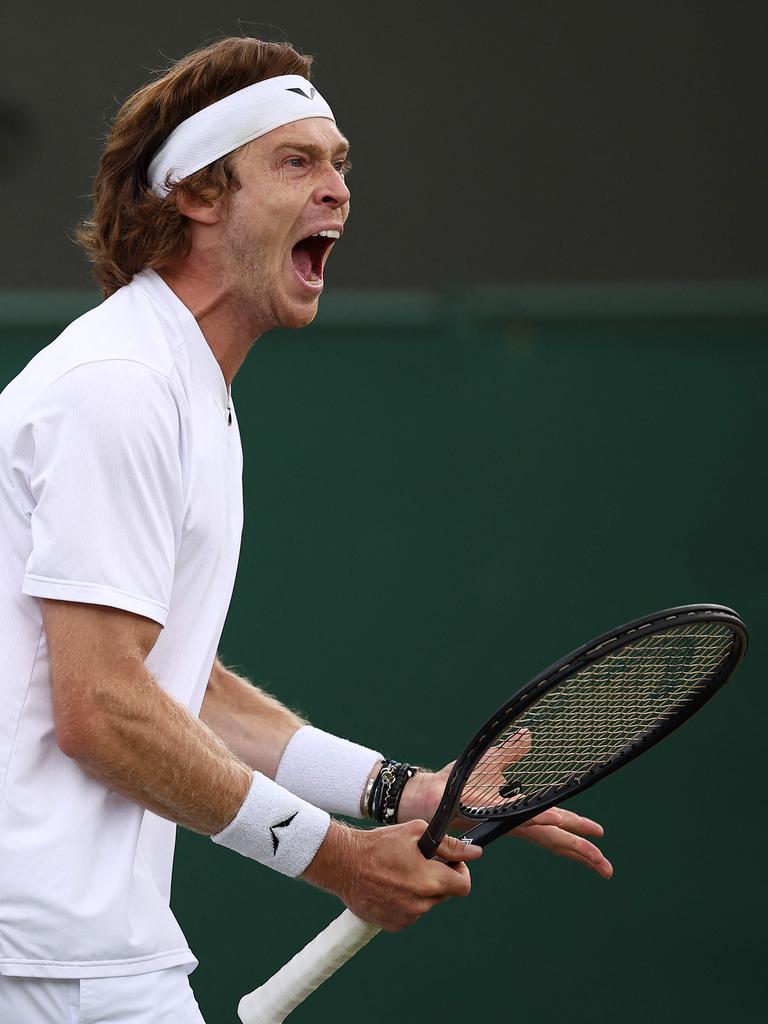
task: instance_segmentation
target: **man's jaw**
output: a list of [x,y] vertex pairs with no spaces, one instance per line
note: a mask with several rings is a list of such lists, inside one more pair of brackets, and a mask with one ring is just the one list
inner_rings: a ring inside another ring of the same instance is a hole
[[[319,299],[323,291],[323,271],[331,250],[343,231],[343,224],[325,222],[315,225],[306,225],[289,238],[277,263],[249,267],[247,286],[243,276],[237,289],[241,296],[243,318],[259,325],[259,335],[275,327],[296,328],[307,326],[317,315]],[[254,301],[260,292],[261,301]]]

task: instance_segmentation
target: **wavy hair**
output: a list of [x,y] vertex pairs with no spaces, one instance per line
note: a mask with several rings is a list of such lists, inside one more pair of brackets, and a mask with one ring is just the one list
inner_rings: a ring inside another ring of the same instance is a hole
[[188,254],[191,242],[188,220],[178,211],[176,197],[181,193],[201,202],[212,202],[240,186],[226,156],[184,179],[162,198],[150,189],[146,174],[153,155],[176,126],[196,112],[234,92],[268,78],[296,73],[309,79],[312,57],[300,54],[290,43],[264,41],[249,37],[228,37],[191,53],[172,65],[163,75],[132,94],[120,108],[107,135],[94,183],[92,213],[75,228],[74,242],[83,249],[92,265],[92,273],[106,298],[145,268],[162,269]]

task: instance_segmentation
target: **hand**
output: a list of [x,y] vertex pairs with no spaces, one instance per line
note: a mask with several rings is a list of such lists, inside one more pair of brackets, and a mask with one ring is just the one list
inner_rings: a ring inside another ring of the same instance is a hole
[[516,828],[508,835],[526,840],[557,855],[579,862],[592,869],[602,878],[609,879],[613,876],[613,867],[597,846],[590,842],[587,837],[602,838],[605,832],[599,823],[563,808],[550,808]]
[[[509,837],[524,839],[552,853],[581,863],[595,871],[602,878],[609,879],[613,873],[613,867],[590,838],[602,838],[604,833],[601,824],[562,808],[550,808],[510,832]],[[398,816],[398,821],[409,821],[415,818],[431,819],[438,805],[454,762],[435,773],[419,772],[407,783],[402,796]],[[451,825],[455,830],[466,831],[477,823],[459,816]]]
[[449,897],[469,895],[471,886],[470,875],[465,861],[475,860],[483,854],[481,848],[463,843],[451,836],[444,837],[435,855],[452,864],[426,859],[421,853],[417,844],[427,825],[426,821],[417,819],[405,824],[358,831],[333,821],[324,841],[303,877],[311,883],[334,893],[361,919],[377,924],[386,931],[396,931],[415,922],[421,915]]

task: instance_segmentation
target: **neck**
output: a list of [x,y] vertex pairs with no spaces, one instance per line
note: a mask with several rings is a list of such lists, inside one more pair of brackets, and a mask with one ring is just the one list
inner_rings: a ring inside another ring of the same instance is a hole
[[191,266],[159,272],[161,277],[194,316],[221,369],[227,388],[231,385],[232,380],[244,361],[251,347],[268,328],[242,307],[225,288],[212,281],[211,276],[198,271]]

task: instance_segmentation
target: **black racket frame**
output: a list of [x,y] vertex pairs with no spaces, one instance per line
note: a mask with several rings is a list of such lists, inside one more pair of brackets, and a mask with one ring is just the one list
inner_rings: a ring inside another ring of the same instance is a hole
[[577,783],[560,784],[541,796],[524,797],[500,815],[490,811],[461,811],[463,817],[481,819],[481,823],[465,833],[462,839],[483,846],[545,810],[588,788],[649,749],[689,718],[720,689],[740,663],[748,644],[747,628],[735,611],[725,606],[710,604],[696,604],[671,608],[632,621],[600,636],[560,659],[531,680],[511,697],[476,733],[454,765],[438,808],[419,842],[419,848],[425,857],[431,858],[456,815],[464,785],[469,775],[489,746],[489,737],[496,737],[518,716],[548,691],[589,664],[645,636],[664,631],[674,625],[714,621],[729,624],[734,631],[734,645],[728,656],[695,698],[682,701],[667,712],[663,719],[649,726],[621,751],[606,761],[593,766]]

